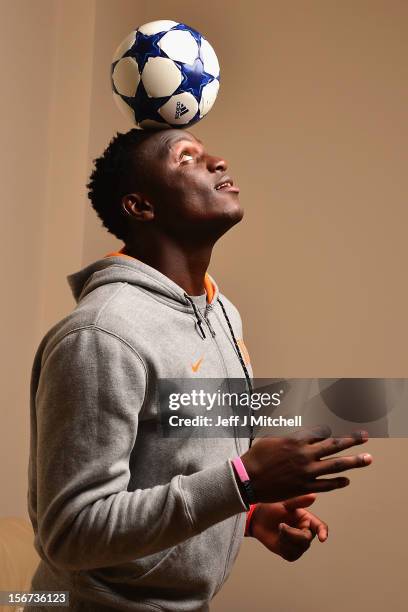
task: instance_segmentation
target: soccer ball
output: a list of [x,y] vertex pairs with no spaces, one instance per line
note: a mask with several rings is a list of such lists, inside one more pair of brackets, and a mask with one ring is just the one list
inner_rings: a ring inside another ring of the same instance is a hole
[[129,34],[118,47],[114,55],[111,70],[111,80],[114,99],[121,111],[140,128],[156,129],[172,127],[184,128],[201,120],[213,106],[219,90],[220,74],[218,59],[211,45],[200,33],[185,24],[167,20],[160,20],[144,24]]

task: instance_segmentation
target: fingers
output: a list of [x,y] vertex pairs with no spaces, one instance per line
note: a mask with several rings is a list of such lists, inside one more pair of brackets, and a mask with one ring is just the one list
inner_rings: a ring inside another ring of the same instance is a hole
[[319,541],[324,542],[328,537],[328,525],[318,517],[312,514],[313,513],[308,513],[310,522],[309,527],[312,533],[318,536]]
[[318,517],[309,511],[303,508],[299,508],[294,511],[296,528],[301,529],[307,528],[310,529],[314,538],[316,534],[321,542],[324,542],[328,537],[328,525]]
[[313,504],[316,499],[316,495],[312,493],[304,495],[285,500],[282,502],[288,512],[292,511],[298,508],[308,507]]
[[311,448],[313,455],[317,458],[333,454],[356,445],[365,443],[368,439],[368,432],[362,430],[353,432],[350,436],[342,437],[330,437],[322,441],[312,444]]
[[343,477],[338,478],[322,479],[313,479],[308,483],[307,488],[311,492],[318,493],[331,491],[340,488],[344,488],[350,484],[350,479]]
[[320,425],[310,428],[303,428],[290,436],[291,437],[300,441],[311,444],[325,439],[330,437],[332,433],[331,428],[327,425]]
[[338,457],[330,459],[321,460],[312,464],[311,469],[311,473],[315,477],[327,474],[342,472],[342,471],[364,467],[370,465],[373,459],[371,455],[367,453],[361,455],[342,457]]

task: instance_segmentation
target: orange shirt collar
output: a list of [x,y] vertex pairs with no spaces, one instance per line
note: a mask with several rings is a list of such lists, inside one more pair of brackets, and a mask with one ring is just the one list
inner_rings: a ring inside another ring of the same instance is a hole
[[[211,303],[214,297],[215,292],[215,288],[212,282],[208,273],[205,273],[204,281],[204,285],[205,291],[207,295],[207,303]],[[121,250],[108,253],[103,257],[118,256],[127,257],[131,259],[137,259],[133,257],[124,253],[125,247],[124,245]]]

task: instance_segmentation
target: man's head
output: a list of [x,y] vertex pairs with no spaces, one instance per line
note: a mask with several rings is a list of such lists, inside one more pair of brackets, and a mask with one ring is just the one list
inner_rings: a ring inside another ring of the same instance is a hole
[[95,167],[88,184],[88,194],[94,208],[108,230],[126,243],[135,240],[144,233],[159,235],[164,234],[178,241],[214,242],[231,227],[242,219],[243,211],[239,203],[237,189],[215,189],[224,181],[233,180],[228,175],[226,161],[220,157],[209,154],[202,143],[188,131],[177,129],[169,129],[157,131],[133,129],[125,134],[116,134],[101,157],[95,160]]

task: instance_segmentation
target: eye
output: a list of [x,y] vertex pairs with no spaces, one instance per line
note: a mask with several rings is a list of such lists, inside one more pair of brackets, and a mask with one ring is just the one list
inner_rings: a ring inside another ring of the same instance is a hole
[[180,154],[179,156],[179,160],[181,161],[183,157],[188,156],[186,157],[191,157],[189,158],[194,159],[193,155],[187,150],[183,150]]

